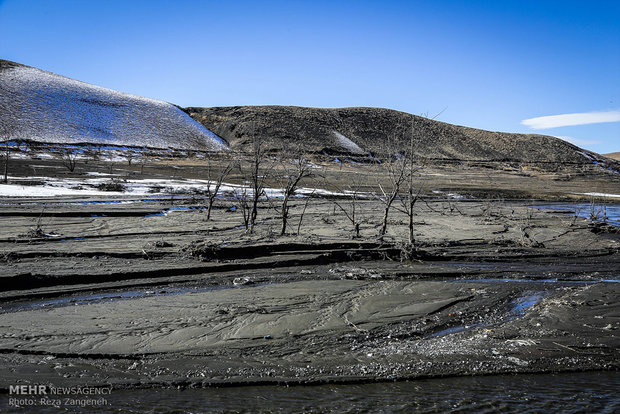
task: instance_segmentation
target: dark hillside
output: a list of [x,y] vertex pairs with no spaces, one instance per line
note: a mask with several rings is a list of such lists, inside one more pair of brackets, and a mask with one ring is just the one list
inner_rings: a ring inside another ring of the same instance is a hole
[[247,149],[253,133],[269,140],[275,148],[298,143],[307,151],[314,152],[366,154],[384,154],[385,142],[392,142],[400,152],[409,147],[411,137],[414,141],[414,151],[419,157],[446,159],[498,161],[504,160],[535,163],[566,163],[589,164],[602,157],[554,137],[541,135],[494,132],[454,125],[394,110],[379,108],[342,108],[330,109],[281,106],[238,106],[240,107],[186,108],[190,116],[227,141],[232,148]]

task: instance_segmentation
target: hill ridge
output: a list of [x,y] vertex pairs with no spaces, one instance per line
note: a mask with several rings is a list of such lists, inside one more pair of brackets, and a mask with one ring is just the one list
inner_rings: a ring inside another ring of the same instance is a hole
[[350,152],[336,134],[344,136],[367,153],[376,154],[386,154],[385,142],[390,140],[393,147],[390,152],[406,151],[413,138],[415,155],[426,158],[465,160],[506,160],[524,162],[539,162],[588,163],[605,160],[600,155],[581,148],[555,137],[544,135],[490,131],[438,121],[392,109],[367,107],[317,108],[294,106],[264,105],[260,106],[190,107],[184,109],[190,116],[226,140],[233,148],[248,149],[253,135],[260,136],[271,142],[275,149],[298,143],[308,152],[337,154]]

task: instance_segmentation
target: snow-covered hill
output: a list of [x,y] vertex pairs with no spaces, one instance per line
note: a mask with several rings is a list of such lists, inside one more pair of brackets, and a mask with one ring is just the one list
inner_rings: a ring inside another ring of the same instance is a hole
[[0,139],[19,139],[52,143],[82,143],[159,148],[168,148],[217,151],[227,148],[227,143],[215,134],[195,121],[179,108],[169,103],[128,94],[85,83],[34,68],[7,61],[0,60]]

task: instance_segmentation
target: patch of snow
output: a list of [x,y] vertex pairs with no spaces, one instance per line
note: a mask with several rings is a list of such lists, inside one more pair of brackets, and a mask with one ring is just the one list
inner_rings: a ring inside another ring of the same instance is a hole
[[[304,161],[305,165],[306,165],[310,168],[317,169],[322,169],[322,167],[321,166],[314,163],[308,161]],[[293,160],[293,164],[295,165],[299,165],[299,160]]]
[[11,153],[10,155],[10,159],[27,159],[31,158],[29,154],[23,153],[19,152],[21,153]]
[[116,156],[101,156],[98,158],[102,161],[107,162],[114,162],[116,163],[125,162],[127,161],[127,157],[115,155]]
[[365,154],[365,151],[354,142],[350,139],[338,132],[334,130],[333,133],[337,140],[339,145],[347,150],[352,153],[359,154]]
[[587,158],[587,159],[596,163],[596,158],[595,158],[591,155],[587,153],[582,151],[578,151],[578,153],[582,155]]
[[39,153],[32,157],[35,159],[39,158],[40,159],[53,159],[55,158],[53,154],[49,153]]
[[453,199],[465,199],[468,197],[459,194],[457,193],[447,193],[447,195],[444,191],[438,190],[432,190],[432,193],[437,194],[446,194],[447,197]]
[[620,198],[620,194],[599,193],[597,193],[599,192],[591,192],[587,193],[574,193],[574,194],[591,196],[600,197],[619,198]]
[[299,188],[297,191],[298,194],[308,196],[312,194],[320,196],[345,196],[345,193],[341,192],[335,192],[323,189],[313,188]]
[[[70,178],[62,179],[36,176],[22,177],[9,177],[10,184],[0,184],[0,197],[44,197],[67,196],[104,196],[127,195],[149,196],[204,192],[209,188],[213,191],[216,183],[208,180],[192,179],[140,179],[118,180],[106,173],[89,172],[89,176],[94,178]],[[315,196],[348,197],[354,197],[368,199],[375,198],[374,194],[363,192],[355,192],[347,190],[339,192],[316,188],[299,188],[295,193],[294,198],[302,198]],[[221,183],[219,197],[238,196],[245,194],[248,198],[252,196],[252,189],[247,186],[228,183]],[[97,188],[99,184],[117,182],[125,187],[123,192],[102,190]],[[280,188],[265,188],[264,193],[268,198],[277,199],[284,197],[284,190]],[[21,185],[19,181],[40,181],[41,185]]]
[[0,184],[0,197],[50,197],[57,196],[80,195],[119,195],[124,193],[116,192],[102,191],[94,189],[84,189],[82,190],[72,189],[65,187],[43,186],[26,186],[15,184]]
[[[58,169],[62,169],[67,168],[63,166],[51,165],[34,164],[30,164],[30,167],[33,168],[45,168]],[[27,177],[30,178],[32,177]]]
[[86,172],[86,175],[91,176],[102,176],[107,177],[114,176],[118,176],[118,174],[101,173],[99,172]]

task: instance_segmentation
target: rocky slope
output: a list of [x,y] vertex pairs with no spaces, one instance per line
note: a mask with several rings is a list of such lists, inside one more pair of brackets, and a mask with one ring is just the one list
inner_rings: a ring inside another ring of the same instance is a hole
[[177,107],[169,103],[119,92],[85,83],[27,66],[0,59],[0,140],[15,139],[54,143],[85,143],[101,145],[121,145],[141,147],[210,150],[219,150],[226,147],[226,143],[210,131],[193,120]]

